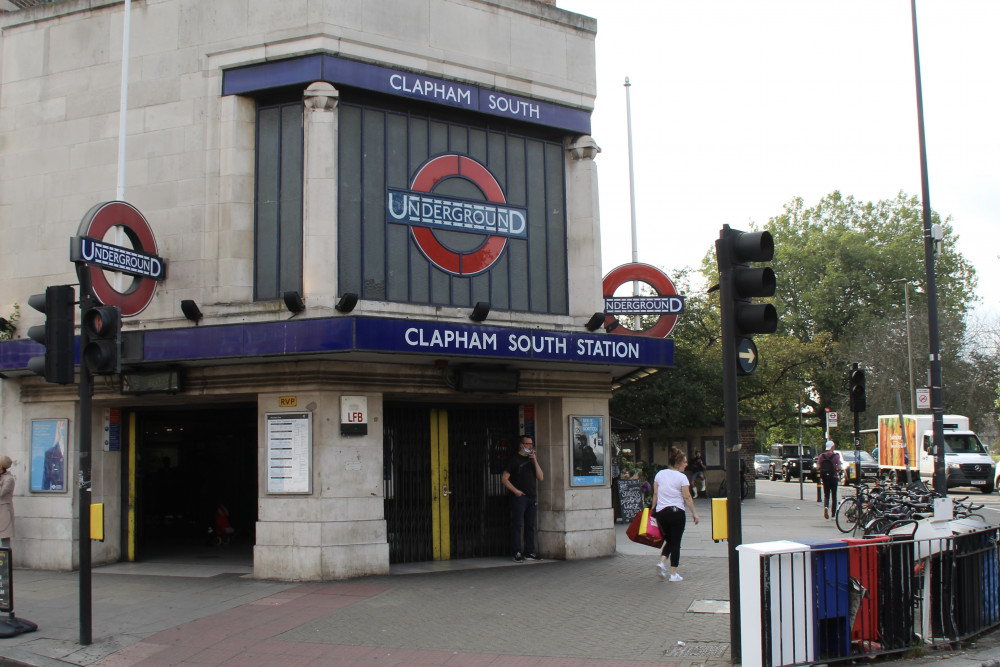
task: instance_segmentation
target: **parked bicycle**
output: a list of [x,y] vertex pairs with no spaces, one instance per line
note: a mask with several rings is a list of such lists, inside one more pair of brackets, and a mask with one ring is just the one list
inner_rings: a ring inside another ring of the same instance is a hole
[[[727,477],[723,477],[716,496],[721,498],[728,497]],[[741,500],[746,498],[749,492],[749,483],[745,475],[741,475]]]

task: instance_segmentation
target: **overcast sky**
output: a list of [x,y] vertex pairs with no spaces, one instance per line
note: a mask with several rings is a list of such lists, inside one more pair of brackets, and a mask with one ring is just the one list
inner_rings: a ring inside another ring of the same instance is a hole
[[[597,54],[598,92],[592,132],[603,153],[598,156],[604,273],[632,259],[624,77],[630,78],[639,261],[662,267],[669,274],[684,266],[697,267],[726,222],[739,230],[782,213],[784,204],[799,195],[809,207],[835,189],[864,201],[893,198],[899,190],[920,197],[921,190],[910,0],[558,0],[559,7],[598,19]],[[978,270],[978,313],[1000,318],[1000,38],[1000,0],[917,0],[917,11],[931,207],[945,218],[951,215],[960,251]]]

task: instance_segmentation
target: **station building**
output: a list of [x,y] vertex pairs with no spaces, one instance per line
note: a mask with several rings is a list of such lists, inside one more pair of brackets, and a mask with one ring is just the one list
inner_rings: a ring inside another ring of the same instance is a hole
[[[671,340],[607,333],[604,326],[596,154],[589,123],[595,99],[595,21],[536,0],[133,0],[128,11],[121,0],[4,1],[0,13],[0,315],[12,323],[0,345],[0,450],[16,461],[14,564],[47,569],[77,568],[81,484],[103,508],[104,541],[92,543],[93,564],[167,557],[187,549],[220,548],[243,553],[259,579],[328,580],[387,573],[393,563],[510,555],[507,499],[499,476],[522,434],[534,435],[545,476],[539,495],[539,551],[547,558],[578,560],[615,551],[608,416],[611,387],[641,369],[672,366]],[[92,401],[90,479],[81,479],[78,387],[52,384],[28,372],[28,360],[43,350],[26,332],[44,319],[26,302],[50,285],[81,285],[82,274],[101,303],[122,307],[121,373],[96,377]],[[156,278],[102,268],[94,241],[115,261],[163,264]],[[120,115],[125,28],[128,32],[126,123]],[[117,189],[119,135],[125,129],[122,190]],[[218,544],[220,513],[234,532]],[[62,469],[48,470],[53,448],[62,454]]]

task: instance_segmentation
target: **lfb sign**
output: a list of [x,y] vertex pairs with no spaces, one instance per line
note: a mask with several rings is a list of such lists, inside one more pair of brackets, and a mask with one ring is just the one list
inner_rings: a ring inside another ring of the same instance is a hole
[[367,396],[341,396],[341,435],[366,435],[367,431],[368,415]]

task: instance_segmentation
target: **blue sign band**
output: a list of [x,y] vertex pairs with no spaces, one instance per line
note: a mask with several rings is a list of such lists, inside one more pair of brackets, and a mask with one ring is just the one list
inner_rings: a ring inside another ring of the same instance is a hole
[[509,94],[476,86],[350,60],[326,54],[306,56],[251,65],[223,71],[222,95],[250,94],[291,85],[305,86],[320,81],[367,90],[490,115],[497,117],[565,130],[579,134],[591,134],[590,112],[557,104]]
[[386,214],[386,222],[427,227],[434,229],[480,233],[516,238],[527,238],[527,210],[523,207],[434,195],[421,192],[388,187]]
[[531,329],[522,329],[404,320],[385,320],[370,318],[358,318],[356,324],[357,349],[363,350],[504,359],[537,360],[659,367],[673,366],[673,340],[642,337],[599,334],[581,334]]
[[165,276],[165,262],[158,256],[110,244],[88,237],[71,237],[70,261],[74,262],[82,262],[114,271],[119,271],[126,274],[156,280],[163,280]]
[[[341,317],[215,326],[143,331],[143,357],[132,362],[164,362],[244,358],[250,361],[257,357],[304,355],[337,352],[376,352],[465,357],[473,360],[546,361],[580,364],[665,368],[673,366],[673,340],[605,334],[582,334],[553,331],[407,320]],[[0,343],[0,371],[25,371],[29,359],[45,349],[34,341],[23,339]]]
[[605,297],[605,313],[610,315],[627,314],[676,314],[684,312],[685,297],[674,295],[670,296]]

